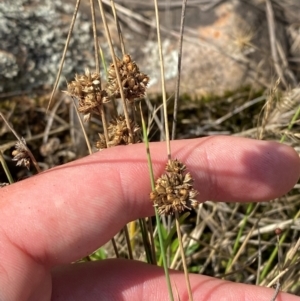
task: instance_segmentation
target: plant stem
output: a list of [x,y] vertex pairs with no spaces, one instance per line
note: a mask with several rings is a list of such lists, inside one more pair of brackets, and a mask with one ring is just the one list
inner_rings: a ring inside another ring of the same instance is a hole
[[241,226],[239,227],[239,231],[237,237],[236,237],[232,253],[232,256],[227,263],[226,270],[225,268],[225,273],[227,273],[231,270],[234,259],[234,257],[237,253],[240,243],[240,238],[246,226],[249,216],[251,213],[254,207],[254,205],[255,204],[252,203],[248,204],[246,213],[243,219]]
[[129,259],[133,260],[131,259],[133,259],[133,255],[131,246],[129,234],[127,225],[126,224],[123,228],[124,234],[125,234],[125,238],[128,250]]
[[91,145],[89,140],[85,129],[84,126],[83,122],[77,109],[77,108],[74,97],[71,97],[73,104],[73,105],[75,108],[76,114],[78,118],[85,140],[89,153],[90,154],[92,154],[92,150]]
[[101,15],[107,38],[107,42],[108,42],[113,62],[116,74],[118,84],[120,88],[120,93],[122,101],[126,123],[128,129],[130,140],[133,141],[133,136],[132,129],[131,129],[129,116],[128,109],[124,93],[122,86],[121,78],[117,66],[117,62],[115,54],[113,47],[111,38],[109,30],[103,8],[102,1],[103,0],[98,0]]
[[109,147],[109,140],[107,124],[105,113],[105,112],[104,108],[103,103],[99,109],[99,112],[100,114],[103,127],[104,134],[106,142],[106,145],[108,149]]
[[167,106],[166,91],[164,74],[164,63],[163,56],[161,39],[160,32],[160,24],[158,10],[158,5],[157,0],[154,0],[155,12],[156,19],[157,35],[159,54],[160,67],[161,79],[162,91],[163,105],[164,111],[165,131],[166,141],[167,147],[167,151],[168,161],[172,160],[171,159],[170,135],[169,132],[168,123]]
[[176,133],[177,117],[178,108],[179,96],[180,85],[181,67],[182,48],[183,40],[184,25],[186,6],[187,0],[183,0],[182,5],[181,21],[180,30],[180,36],[178,48],[178,55],[177,72],[176,87],[174,101],[173,117],[172,130],[172,134],[171,139],[174,140],[175,138]]
[[175,220],[178,238],[178,240],[181,256],[184,272],[185,276],[186,284],[190,301],[193,301],[193,297],[190,283],[189,274],[187,269],[187,265],[186,261],[185,254],[182,241],[181,229],[180,228],[179,216],[178,212],[175,212]]
[[[160,217],[156,208],[155,209],[155,213],[157,228],[158,235],[159,239],[159,243],[162,257],[164,271],[168,289],[169,297],[170,301],[174,301],[174,298],[171,283],[169,272],[167,264],[165,251],[163,237],[161,226]],[[147,158],[149,171],[151,186],[152,192],[155,188],[155,183],[153,169],[150,151],[149,144],[145,122],[143,116],[142,111],[141,109],[141,114],[142,126],[144,142],[146,146]],[[150,220],[149,218],[149,222],[150,224]],[[153,237],[153,232],[152,235]]]
[[81,0],[77,0],[75,7],[68,34],[63,52],[62,58],[60,64],[58,72],[54,85],[49,101],[47,108],[47,112],[48,111],[54,96],[54,94],[57,88],[61,74],[63,66],[70,40],[71,36],[74,26],[78,11],[80,3]]
[[122,54],[125,55],[126,51],[125,53],[125,46],[121,29],[120,24],[116,11],[115,4],[113,0],[110,0],[111,4],[111,6],[115,21],[118,33],[118,35],[121,47]]
[[99,57],[98,44],[97,31],[95,15],[94,0],[90,0],[91,12],[92,19],[93,35],[94,40],[95,56],[95,61],[96,71],[99,75],[100,73],[100,68]]
[[0,151],[0,161],[5,173],[10,184],[13,184],[14,182],[13,178],[7,165],[4,157],[2,151]]

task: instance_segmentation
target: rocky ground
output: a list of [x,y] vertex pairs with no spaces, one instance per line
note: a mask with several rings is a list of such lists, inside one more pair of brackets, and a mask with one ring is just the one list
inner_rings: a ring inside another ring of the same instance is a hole
[[[184,43],[182,62],[182,73],[181,90],[191,95],[223,94],[226,90],[234,90],[242,86],[269,87],[272,82],[280,76],[283,88],[297,86],[299,78],[300,50],[300,27],[299,20],[300,4],[298,0],[271,1],[249,0],[189,1],[186,13]],[[0,1],[0,93],[9,92],[14,93],[19,91],[44,88],[50,88],[54,82],[75,5],[75,0],[61,1],[32,0]],[[160,93],[160,80],[157,51],[156,32],[154,25],[154,11],[152,3],[133,0],[121,1],[115,1],[122,26],[126,49],[138,63],[141,69],[151,77],[150,92]],[[81,4],[63,70],[62,82],[69,81],[74,77],[74,73],[83,71],[85,67],[94,68],[93,43],[89,2],[85,1]],[[177,71],[177,50],[181,8],[181,1],[159,1],[162,26],[164,55],[167,86],[170,93],[174,92],[174,82]],[[108,61],[110,62],[108,49],[99,13],[97,9],[99,41]],[[110,9],[106,6],[111,31],[117,50],[119,44]],[[104,0],[104,4],[110,3]]]

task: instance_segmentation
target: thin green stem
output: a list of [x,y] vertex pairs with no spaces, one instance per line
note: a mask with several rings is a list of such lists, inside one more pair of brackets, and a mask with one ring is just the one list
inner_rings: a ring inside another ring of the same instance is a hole
[[[290,234],[290,229],[287,229],[281,236],[278,244],[277,244],[264,267],[264,268],[259,278],[260,282],[265,279],[266,276],[272,267],[273,263],[273,262],[277,256],[278,250],[278,249],[284,242],[288,236],[289,232]],[[298,219],[300,215],[300,210],[299,210],[293,219],[294,221]]]
[[[156,219],[157,229],[162,257],[164,270],[168,289],[169,295],[169,300],[174,301],[174,298],[171,283],[169,272],[167,264],[166,255],[164,245],[162,230],[161,222],[160,221],[160,217],[155,207],[155,215]],[[141,112],[141,117],[144,142],[146,147],[147,157],[149,172],[152,191],[155,189],[155,183],[153,170],[149,144],[145,122],[143,117],[142,110]]]
[[[152,245],[154,245],[154,242],[151,246],[151,244],[149,240],[149,236],[147,233],[147,224],[145,219],[140,219],[138,220],[142,235],[143,242],[146,254],[147,261],[148,263],[156,265],[156,260],[155,256],[152,255],[155,254],[152,249]],[[153,238],[153,234],[151,237]]]
[[240,239],[246,226],[249,216],[251,213],[254,207],[254,205],[255,204],[252,203],[248,204],[246,213],[244,217],[240,228],[236,238],[235,241],[232,253],[232,256],[227,263],[225,273],[227,273],[230,271],[234,257],[237,253],[238,249],[240,245]]
[[[300,106],[299,106],[293,117],[288,126],[288,130],[289,132],[292,128],[294,124],[299,117],[300,113]],[[287,134],[284,134],[281,139],[280,142],[281,143],[283,143],[285,141],[286,135]]]
[[10,184],[14,183],[14,181],[9,169],[7,165],[4,157],[2,151],[0,151],[0,161],[5,173]]

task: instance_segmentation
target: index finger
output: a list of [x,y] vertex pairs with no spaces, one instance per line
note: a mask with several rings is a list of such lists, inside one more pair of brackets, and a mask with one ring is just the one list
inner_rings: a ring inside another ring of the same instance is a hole
[[[106,150],[46,172],[42,174],[0,190],[1,208],[0,213],[1,229],[8,241],[38,261],[50,266],[69,262],[85,256],[106,242],[128,222],[137,218],[152,215],[154,211],[149,199],[150,183],[145,148],[143,144],[118,147]],[[210,199],[222,201],[261,201],[280,196],[293,187],[299,176],[300,165],[298,156],[292,148],[272,142],[266,142],[230,137],[212,137],[200,139],[176,141],[172,142],[172,150],[173,158],[177,158],[185,163],[195,180],[195,187],[199,192],[199,201]],[[164,170],[166,159],[165,143],[154,143],[150,145],[155,176],[159,176]]]

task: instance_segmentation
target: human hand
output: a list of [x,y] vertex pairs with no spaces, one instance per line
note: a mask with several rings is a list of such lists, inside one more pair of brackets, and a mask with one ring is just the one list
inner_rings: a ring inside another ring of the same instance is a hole
[[[162,268],[135,261],[115,259],[76,264],[68,264],[87,255],[108,241],[127,223],[138,218],[153,215],[154,211],[148,195],[151,190],[145,148],[144,144],[139,144],[109,149],[59,167],[46,171],[39,175],[4,188],[0,189],[0,285],[0,300],[13,301],[76,300],[80,301],[107,300],[168,300],[165,278]],[[171,145],[173,158],[181,160],[192,174],[195,181],[195,187],[199,192],[198,200],[202,202],[208,199],[219,201],[265,201],[281,196],[290,190],[299,178],[300,170],[300,163],[298,155],[292,148],[273,142],[265,142],[233,137],[210,137],[201,139],[173,141]],[[190,280],[195,300],[241,301],[248,300],[263,301],[270,300],[274,293],[272,289],[228,282],[206,276],[190,274]],[[165,143],[151,143],[150,148],[156,178],[163,173],[166,161],[166,150]],[[188,300],[184,278],[181,272],[171,271],[171,281],[180,300]],[[282,301],[300,301],[299,297],[280,292],[278,299]]]

